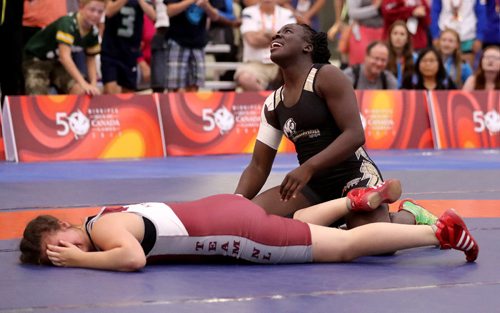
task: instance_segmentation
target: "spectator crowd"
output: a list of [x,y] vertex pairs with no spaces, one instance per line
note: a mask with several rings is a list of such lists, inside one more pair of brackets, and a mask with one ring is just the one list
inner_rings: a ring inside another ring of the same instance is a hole
[[[498,0],[334,0],[330,3],[325,0],[23,0],[5,0],[0,5],[0,38],[3,47],[0,51],[0,84],[2,95],[37,94],[107,94],[145,91],[196,91],[205,86],[207,45],[225,47],[224,51],[215,53],[215,62],[227,62],[235,65],[233,69],[226,69],[220,79],[233,82],[237,91],[257,91],[278,88],[282,82],[279,67],[270,60],[270,46],[273,37],[280,28],[289,23],[306,23],[317,31],[326,31],[338,58],[337,62],[356,89],[440,89],[489,90],[500,89],[500,5]],[[328,29],[321,29],[320,14],[322,10],[330,11],[335,17],[334,24]]]

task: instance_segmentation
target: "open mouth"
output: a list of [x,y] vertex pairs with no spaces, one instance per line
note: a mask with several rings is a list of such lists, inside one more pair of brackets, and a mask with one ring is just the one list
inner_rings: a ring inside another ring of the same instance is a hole
[[284,47],[283,46],[283,44],[279,42],[275,41],[274,40],[271,44],[271,50],[278,48]]

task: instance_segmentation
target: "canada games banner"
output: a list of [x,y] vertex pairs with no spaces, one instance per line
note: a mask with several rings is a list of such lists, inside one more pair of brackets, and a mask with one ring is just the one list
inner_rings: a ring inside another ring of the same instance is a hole
[[433,135],[436,149],[459,148],[500,148],[500,91],[482,91],[466,92],[458,90],[456,91],[433,91],[429,93],[429,109],[433,131]]
[[8,160],[29,162],[34,161],[67,160],[125,158],[164,157],[164,151],[162,141],[162,133],[160,128],[158,107],[152,95],[143,95],[125,94],[123,95],[107,95],[94,97],[69,95],[8,97],[5,104],[4,113],[4,135],[6,143],[6,155]]
[[[166,149],[168,156],[251,153],[253,150],[260,122],[261,111],[264,101],[270,92],[245,92],[241,93],[231,92],[200,92],[196,93],[171,93],[159,95],[163,127],[165,132]],[[278,152],[294,152],[293,144],[284,138]]]
[[356,94],[359,106],[366,139],[366,148],[371,149],[432,149],[433,145],[426,100],[425,91],[409,91],[357,90]]

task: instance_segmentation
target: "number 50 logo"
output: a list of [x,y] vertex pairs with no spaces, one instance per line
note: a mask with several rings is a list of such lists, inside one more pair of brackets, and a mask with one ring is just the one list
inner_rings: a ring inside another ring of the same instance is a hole
[[74,133],[76,140],[80,136],[87,134],[90,128],[90,122],[88,118],[79,110],[76,112],[72,112],[69,116],[64,112],[56,112],[56,124],[62,127],[62,129],[57,130],[57,135],[62,137],[67,135],[70,130]]
[[203,130],[208,132],[213,130],[216,125],[219,129],[221,135],[229,131],[233,128],[235,124],[235,120],[234,116],[226,107],[218,108],[215,112],[209,108],[204,108],[202,111],[202,118],[205,123],[203,126]]
[[481,111],[473,111],[473,120],[475,124],[474,131],[478,132],[482,132],[486,129],[492,133],[496,133],[500,131],[500,115],[497,111],[493,110],[485,114]]

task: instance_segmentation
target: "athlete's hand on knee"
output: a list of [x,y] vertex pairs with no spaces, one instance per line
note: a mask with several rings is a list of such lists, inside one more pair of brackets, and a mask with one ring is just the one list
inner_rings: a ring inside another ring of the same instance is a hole
[[281,201],[287,201],[292,198],[295,198],[301,190],[308,182],[312,176],[312,173],[306,168],[301,166],[295,169],[286,175],[280,187]]
[[47,249],[46,251],[48,258],[52,263],[53,265],[57,266],[68,267],[75,266],[78,259],[79,255],[83,254],[84,252],[76,246],[68,242],[64,241],[60,241],[60,246],[51,245],[47,245]]

